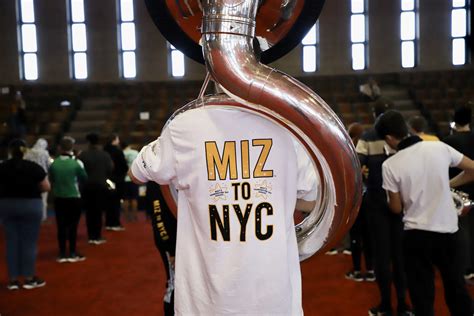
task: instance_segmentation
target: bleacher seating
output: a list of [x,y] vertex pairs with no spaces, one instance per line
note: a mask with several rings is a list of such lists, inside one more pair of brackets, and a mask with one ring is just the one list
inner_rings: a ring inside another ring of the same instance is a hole
[[[125,140],[139,147],[156,138],[169,116],[176,110],[197,97],[202,83],[198,81],[159,82],[89,83],[85,82],[57,85],[34,84],[30,83],[12,88],[14,91],[21,90],[27,105],[27,120],[28,126],[26,138],[30,146],[39,137],[44,137],[49,141],[54,152],[55,145],[62,135],[72,135],[76,140],[79,148],[85,148],[85,134],[93,131],[103,134],[117,133]],[[338,115],[346,126],[354,122],[359,122],[368,127],[373,123],[372,108],[374,104],[365,100],[359,92],[359,85],[366,83],[370,76],[376,80],[381,87],[383,96],[392,103],[394,108],[401,111],[406,117],[422,114],[429,119],[434,132],[443,138],[449,131],[449,121],[456,105],[465,103],[474,98],[474,70],[456,70],[455,71],[419,72],[407,72],[396,74],[358,74],[342,76],[306,76],[298,79],[321,96]],[[9,114],[6,98],[0,98],[0,137],[5,138],[8,132],[6,124]],[[72,104],[68,107],[59,106],[62,100],[67,100]],[[140,118],[141,112],[148,112],[150,118],[146,120]]]

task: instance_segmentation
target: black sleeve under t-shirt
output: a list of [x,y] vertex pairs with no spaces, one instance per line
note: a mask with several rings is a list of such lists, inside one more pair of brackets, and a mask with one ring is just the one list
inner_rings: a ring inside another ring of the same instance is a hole
[[0,198],[41,198],[41,194],[39,187],[40,182],[44,180],[46,176],[45,171],[37,164],[30,161],[19,159],[11,159],[0,164]]

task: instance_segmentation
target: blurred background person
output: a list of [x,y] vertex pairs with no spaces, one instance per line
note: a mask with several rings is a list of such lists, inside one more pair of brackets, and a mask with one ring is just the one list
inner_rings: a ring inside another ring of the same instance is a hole
[[[451,135],[447,136],[443,141],[469,158],[474,160],[474,133],[472,132],[470,127],[472,115],[472,108],[470,104],[459,106],[455,109],[452,125]],[[466,279],[470,279],[474,278],[474,212],[470,211],[467,216],[459,217],[459,226],[461,238],[461,253],[463,254],[464,274]],[[469,183],[458,188],[460,190],[470,195],[470,199],[474,199],[474,183]],[[449,171],[450,179],[460,173],[462,169],[456,168],[450,168]]]
[[[361,165],[367,167],[368,171],[366,181],[366,192],[364,196],[364,205],[367,209],[367,218],[371,236],[375,271],[380,298],[380,303],[369,310],[369,315],[373,316],[382,315],[390,315],[392,311],[392,282],[395,286],[397,297],[397,310],[399,315],[410,315],[411,311],[407,303],[407,282],[403,264],[402,245],[403,224],[401,215],[390,212],[387,202],[385,191],[382,187],[382,164],[387,159],[386,144],[385,140],[379,137],[373,126],[363,133],[356,147],[356,151],[359,156]],[[373,108],[373,113],[375,120],[390,108],[390,103],[376,102]]]
[[439,141],[438,137],[434,135],[428,134],[426,132],[428,126],[427,122],[425,118],[421,116],[413,116],[408,120],[408,124],[409,130],[412,135],[416,135],[425,141]]
[[[46,139],[42,138],[38,138],[38,139],[31,149],[27,150],[24,156],[24,159],[34,162],[41,166],[46,173],[48,173],[49,168],[51,164],[52,160],[48,151],[48,143]],[[43,210],[43,220],[47,219],[48,197],[48,192],[42,192]]]
[[[81,197],[79,189],[79,183],[84,182],[87,178],[83,163],[75,158],[73,151],[74,139],[66,136],[60,142],[60,155],[54,161],[50,168],[50,178],[52,186],[52,191],[55,198],[54,202],[57,228],[57,236],[59,247],[59,255],[57,259],[58,263],[71,262],[85,261],[85,257],[76,251],[77,229],[81,214],[82,207],[81,202]],[[69,244],[69,255],[67,252],[67,241]]]
[[120,218],[121,208],[121,203],[124,193],[125,179],[128,169],[128,165],[123,152],[120,146],[120,140],[118,134],[111,134],[107,139],[104,149],[110,156],[113,162],[113,167],[112,172],[110,175],[110,179],[115,185],[115,189],[108,190],[108,198],[106,210],[106,222],[105,227],[107,230],[118,231],[123,231],[124,228],[121,224]]
[[[138,206],[139,186],[132,182],[128,174],[126,174],[125,179],[124,189],[123,204],[124,215],[126,220],[131,221],[136,221],[138,218]],[[136,150],[130,145],[124,142],[122,143],[123,151],[127,164],[128,168],[130,168],[133,162],[138,155],[138,151]]]
[[50,191],[50,184],[44,170],[38,164],[22,159],[27,148],[26,144],[23,140],[17,139],[9,143],[9,154],[11,158],[0,164],[0,213],[5,227],[6,245],[6,252],[9,282],[7,289],[16,290],[20,288],[19,277],[24,277],[23,289],[32,289],[43,286],[47,283],[35,275],[35,267],[37,255],[37,244],[42,216],[42,207],[41,192]]
[[[364,201],[365,199],[365,184],[364,186],[362,203],[356,220],[350,230],[350,243],[353,267],[352,271],[346,272],[345,278],[359,282],[366,280],[367,281],[375,281],[375,276],[372,259],[372,251],[370,233],[367,222],[366,206]],[[359,123],[353,123],[348,126],[348,133],[356,147],[364,131],[363,125]],[[363,274],[361,269],[362,253],[364,254],[366,272]],[[365,178],[366,167],[362,166],[363,177]]]
[[78,158],[83,162],[88,178],[84,184],[82,193],[83,197],[84,207],[86,211],[86,221],[89,243],[97,245],[107,242],[102,236],[102,215],[106,207],[106,199],[109,194],[107,184],[107,180],[113,169],[113,163],[109,154],[100,148],[99,143],[99,135],[95,133],[90,133],[85,137],[90,146],[80,154]]

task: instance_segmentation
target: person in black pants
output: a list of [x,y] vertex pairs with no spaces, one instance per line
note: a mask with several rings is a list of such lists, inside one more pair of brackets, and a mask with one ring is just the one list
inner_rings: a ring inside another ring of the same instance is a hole
[[117,134],[113,134],[108,137],[104,149],[110,156],[113,162],[113,170],[110,179],[115,185],[115,189],[109,191],[106,212],[106,224],[105,226],[106,230],[118,231],[122,231],[125,229],[121,224],[120,218],[121,208],[121,201],[124,196],[125,182],[125,177],[128,170],[128,165],[123,152],[120,146],[120,140]]
[[83,162],[88,178],[83,187],[82,192],[83,199],[86,212],[86,221],[89,240],[90,244],[98,245],[107,242],[102,237],[102,214],[106,206],[105,201],[108,194],[108,190],[106,182],[112,172],[113,164],[109,154],[99,148],[99,136],[93,132],[85,136],[89,143],[89,148],[80,154],[78,158]]
[[[61,154],[55,160],[49,169],[50,173],[50,180],[52,184],[53,190],[57,228],[58,241],[59,245],[59,256],[57,260],[59,263],[70,262],[76,262],[85,260],[85,257],[76,251],[76,245],[77,229],[81,214],[82,207],[79,189],[79,182],[83,182],[87,179],[87,175],[84,169],[83,163],[75,159],[73,152],[74,139],[66,136],[61,140],[60,144]],[[69,257],[66,253],[66,242],[69,241]]]
[[[452,130],[452,134],[445,138],[443,141],[469,158],[474,160],[474,135],[470,127],[472,115],[471,103],[457,107],[454,114]],[[462,252],[464,255],[463,262],[465,266],[464,270],[466,279],[470,279],[474,278],[474,212],[470,211],[468,215],[459,218],[459,225],[461,236],[461,242]],[[474,183],[470,183],[458,188],[463,192],[467,193],[471,199],[474,199]],[[457,168],[450,168],[449,174],[451,178],[462,172]]]
[[[366,212],[367,206],[366,195],[365,197],[366,187],[364,183],[363,191],[364,193],[361,206],[356,220],[350,230],[350,244],[353,266],[353,270],[346,273],[345,278],[360,282],[365,280],[368,281],[375,281],[375,275],[372,262],[372,249]],[[353,123],[348,126],[348,132],[354,145],[357,146],[358,142],[364,131],[364,127],[359,123]],[[366,272],[364,276],[361,271],[361,265],[362,253],[364,254]],[[362,172],[365,179],[366,174],[364,167]]]
[[[385,148],[386,142],[378,136],[373,127],[365,131],[358,143],[356,149],[362,166],[368,169],[366,184],[367,189],[364,200],[366,208],[368,225],[371,236],[376,278],[380,295],[380,303],[368,311],[370,316],[392,315],[391,294],[392,280],[395,286],[398,301],[397,311],[398,315],[412,315],[406,300],[406,277],[403,266],[402,241],[403,224],[401,216],[391,213],[387,204],[385,191],[382,187],[382,164],[388,157]],[[374,105],[373,113],[375,118],[383,114],[389,107],[387,103],[379,102]]]
[[169,316],[174,315],[174,261],[176,246],[176,240],[177,220],[167,205],[160,190],[160,186],[154,182],[147,182],[146,199],[146,210],[151,219],[155,244],[160,254],[164,264],[167,276],[166,292],[164,298],[164,315]]
[[[377,120],[375,127],[379,136],[384,139],[391,148],[398,151],[388,159],[382,165],[383,187],[387,193],[389,209],[395,214],[403,214],[404,231],[403,242],[404,257],[410,295],[416,316],[434,316],[434,267],[438,267],[444,285],[445,299],[452,316],[472,316],[471,299],[467,290],[463,276],[461,253],[459,246],[458,216],[450,189],[474,180],[474,161],[445,143],[423,141],[417,136],[409,136],[407,125],[401,113],[396,111],[387,111]],[[450,181],[448,171],[449,167],[457,167],[465,171]]]

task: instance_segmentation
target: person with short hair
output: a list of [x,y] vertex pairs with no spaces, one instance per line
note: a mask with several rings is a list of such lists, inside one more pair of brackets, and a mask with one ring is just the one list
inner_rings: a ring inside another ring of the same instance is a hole
[[[385,141],[377,135],[375,128],[371,127],[363,133],[356,147],[356,151],[359,157],[361,166],[367,168],[366,187],[363,204],[366,208],[367,220],[371,238],[376,279],[380,296],[380,303],[368,310],[370,316],[391,315],[392,311],[392,282],[395,286],[397,297],[397,307],[398,315],[408,316],[412,314],[406,299],[406,277],[403,265],[402,250],[402,242],[403,224],[400,215],[391,213],[387,204],[385,192],[382,186],[382,165],[388,156]],[[383,102],[376,102],[373,108],[374,119],[378,118],[390,108],[390,104]]]
[[[349,271],[345,274],[345,278],[356,281],[356,282],[367,281],[372,282],[376,280],[373,264],[373,260],[372,241],[370,237],[370,233],[368,224],[366,199],[363,197],[360,209],[356,219],[349,232],[350,240],[350,247],[353,266],[353,270]],[[362,124],[356,122],[349,125],[347,129],[354,145],[357,146],[359,140],[364,132],[364,128]],[[364,255],[366,272],[362,273],[362,264],[361,266],[362,252]],[[366,189],[364,183],[363,191],[363,195],[365,195]],[[364,168],[361,169],[364,176]]]
[[[451,125],[452,127],[452,134],[443,139],[442,141],[454,148],[471,159],[474,159],[474,134],[471,129],[470,126],[472,118],[472,111],[471,104],[467,104],[456,107]],[[459,218],[459,227],[462,235],[463,247],[465,270],[465,278],[470,279],[474,278],[474,212],[469,212],[469,214]],[[459,190],[468,194],[472,200],[474,197],[474,183],[470,183],[460,187]],[[450,168],[449,174],[451,178],[457,175],[462,171],[458,168]]]
[[474,180],[474,162],[450,146],[442,142],[426,142],[417,136],[409,136],[408,128],[402,114],[396,111],[387,111],[377,120],[375,127],[378,134],[393,149],[398,151],[383,163],[383,187],[388,193],[388,205],[394,214],[403,214],[404,231],[403,240],[404,259],[408,280],[408,287],[415,314],[425,316],[434,315],[434,276],[433,265],[439,269],[444,286],[445,299],[451,314],[455,316],[472,316],[471,299],[465,285],[458,242],[458,216],[451,193],[448,172],[449,167],[457,167],[466,171],[457,179],[453,179],[451,185],[456,186],[468,180]]
[[106,208],[106,198],[109,194],[107,184],[107,180],[112,172],[113,164],[112,160],[109,154],[100,148],[99,143],[99,135],[95,133],[89,133],[86,138],[90,146],[77,157],[83,162],[88,177],[84,184],[82,193],[84,205],[86,212],[86,222],[89,240],[89,244],[98,245],[105,243],[106,241],[102,236],[102,215]]
[[27,149],[26,143],[20,139],[15,139],[9,143],[9,153],[11,158],[0,164],[0,216],[3,220],[6,239],[6,253],[9,283],[6,287],[10,290],[18,290],[21,286],[19,278],[24,277],[23,289],[32,289],[45,286],[46,282],[35,275],[35,268],[37,253],[37,244],[42,217],[42,207],[41,192],[50,191],[50,184],[44,170],[38,164],[22,159]]
[[[57,228],[57,236],[59,247],[59,255],[57,259],[58,263],[84,261],[86,258],[76,250],[77,229],[81,214],[82,207],[81,202],[81,195],[79,189],[79,184],[85,181],[87,178],[83,163],[75,158],[73,151],[75,140],[67,136],[61,140],[59,145],[61,153],[54,161],[50,168],[50,178],[52,185],[52,192],[55,198],[54,202]],[[66,250],[66,242],[69,242],[69,254]]]
[[439,139],[437,136],[429,134],[426,133],[427,127],[427,122],[425,118],[421,116],[414,116],[408,120],[408,125],[410,129],[410,133],[418,136],[425,141],[439,141]]

